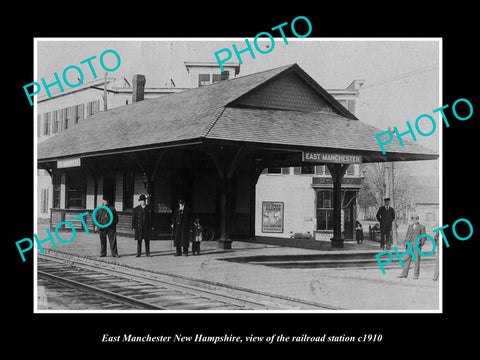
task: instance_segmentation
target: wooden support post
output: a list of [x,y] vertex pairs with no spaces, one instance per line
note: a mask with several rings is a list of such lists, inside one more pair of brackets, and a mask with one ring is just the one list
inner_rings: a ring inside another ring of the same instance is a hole
[[226,249],[231,249],[231,245],[232,241],[230,236],[231,222],[231,179],[225,176],[221,181],[221,190],[220,188],[221,196],[221,219],[219,244],[219,248]]
[[255,149],[241,145],[234,154],[231,152],[225,151],[223,147],[215,150],[207,148],[202,149],[211,159],[217,170],[220,180],[220,237],[218,241],[219,248],[224,249],[231,249],[232,240],[230,236],[231,224],[231,215],[232,179],[237,168],[243,158],[255,150]]
[[93,179],[94,187],[93,202],[94,210],[97,206],[98,184],[98,179],[97,172],[95,166],[90,166],[85,163],[81,165],[83,166],[81,167],[85,168],[88,173],[92,178]]
[[154,185],[159,165],[168,150],[164,149],[162,149],[157,153],[155,154],[156,158],[152,169],[149,176],[148,177],[148,187],[147,185],[149,195],[148,200],[153,212],[155,212],[153,208],[156,194],[155,193],[155,187]]
[[222,249],[231,249],[230,228],[230,207],[231,203],[230,198],[230,191],[229,180],[227,177],[227,161],[221,152],[206,148],[201,149],[208,155],[214,164],[219,176],[220,182],[220,237],[218,240],[218,247]]
[[342,180],[348,166],[348,164],[328,164],[327,166],[329,169],[332,177],[333,183],[333,236],[331,240],[332,247],[343,247],[342,229],[341,218],[342,205],[341,186]]

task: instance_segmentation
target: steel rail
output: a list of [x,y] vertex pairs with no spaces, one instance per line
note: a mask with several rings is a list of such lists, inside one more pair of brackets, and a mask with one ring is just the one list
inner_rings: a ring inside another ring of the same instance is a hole
[[101,296],[110,300],[131,306],[133,306],[139,309],[160,310],[166,310],[166,308],[148,303],[135,299],[116,293],[79,282],[63,277],[45,272],[41,270],[37,270],[38,277],[52,281],[72,288],[77,289],[100,296]]
[[[98,264],[98,260],[81,258],[74,255],[68,255],[68,259],[58,257],[52,254],[42,254],[41,257],[50,258],[54,261],[65,263],[74,263],[81,267],[106,274],[115,274],[126,279],[141,281],[153,285],[163,284],[173,289],[189,293],[192,295],[205,296],[210,297],[216,300],[223,301],[227,304],[242,306],[248,305],[267,310],[276,310],[280,309],[285,310],[285,306],[303,307],[307,306],[314,309],[344,310],[340,307],[312,302],[306,300],[290,298],[285,296],[244,289],[237,289],[236,287],[222,286],[219,284],[215,284],[216,287],[222,287],[227,290],[233,291],[236,295],[230,295],[201,288],[197,286],[191,286],[159,278],[159,276],[167,277],[172,275],[153,273],[154,277],[150,277],[143,275],[137,273],[133,274],[132,270],[136,271],[145,272],[145,270],[139,269],[120,269],[118,264],[107,263],[112,266],[116,268],[106,268]],[[266,300],[257,299],[253,300],[241,297],[239,294],[263,298]]]

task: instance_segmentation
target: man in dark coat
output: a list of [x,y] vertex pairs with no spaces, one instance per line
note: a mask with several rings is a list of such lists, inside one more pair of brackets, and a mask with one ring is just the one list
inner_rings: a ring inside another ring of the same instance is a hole
[[192,231],[192,214],[191,210],[185,207],[185,202],[182,198],[179,201],[179,206],[174,212],[172,220],[173,237],[174,245],[176,248],[176,252],[175,256],[179,256],[182,255],[182,248],[183,250],[183,255],[188,257],[188,252],[190,239]]
[[392,243],[392,223],[395,218],[395,213],[393,208],[389,206],[390,198],[384,198],[385,206],[381,206],[377,212],[376,217],[380,224],[381,236],[381,240],[380,245],[381,249],[385,249],[385,244],[389,251]]
[[[106,246],[107,236],[109,242],[111,254],[114,257],[118,257],[117,243],[116,226],[118,222],[118,216],[116,211],[114,207],[110,202],[108,198],[104,197],[102,201],[102,205],[109,208],[113,215],[113,219],[111,223],[108,227],[101,227],[95,226],[95,227],[99,234],[101,247],[100,253],[100,257],[105,257],[107,252]],[[101,225],[107,225],[110,221],[110,215],[107,210],[103,208],[99,208],[95,215],[96,221]]]
[[145,243],[145,252],[147,257],[151,257],[149,244],[151,233],[151,211],[150,206],[146,204],[146,197],[142,194],[139,198],[140,205],[136,206],[133,210],[132,219],[132,230],[135,229],[135,236],[134,238],[137,242],[137,252],[136,257],[140,257],[141,253],[142,243],[142,239]]

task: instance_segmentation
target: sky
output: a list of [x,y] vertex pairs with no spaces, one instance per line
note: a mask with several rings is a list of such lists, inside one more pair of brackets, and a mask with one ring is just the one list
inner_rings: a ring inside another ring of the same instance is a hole
[[[357,102],[357,118],[382,130],[396,126],[401,131],[406,131],[406,120],[414,126],[416,118],[423,114],[433,115],[439,125],[439,114],[433,114],[432,110],[442,106],[440,97],[441,45],[438,39],[399,38],[377,39],[288,38],[288,44],[281,38],[275,38],[275,43],[269,54],[262,54],[255,50],[253,39],[249,39],[255,53],[255,59],[247,52],[241,54],[242,62],[239,77],[289,64],[296,63],[325,89],[344,89],[355,79],[365,80]],[[105,50],[113,49],[121,56],[121,66],[115,71],[108,74],[113,77],[124,77],[131,82],[132,74],[142,74],[147,77],[146,87],[159,87],[170,86],[170,77],[174,80],[176,87],[188,87],[188,77],[184,61],[216,61],[214,53],[226,47],[232,51],[232,44],[236,44],[239,51],[246,48],[245,39],[240,38],[190,39],[134,39],[100,39],[88,38],[80,40],[56,39],[37,39],[37,72],[35,81],[39,82],[43,76],[48,84],[54,81],[53,73],[57,72],[60,77],[65,67],[75,65],[84,70],[84,83],[94,79],[87,64],[79,64],[82,60],[96,56],[91,62],[100,78],[105,75],[98,60]],[[417,136],[417,144],[439,151],[439,130],[441,126],[437,126],[435,133],[427,137]],[[265,36],[257,45],[265,51],[271,43]],[[109,66],[116,65],[112,54],[107,54],[104,59]],[[427,133],[430,125],[424,122],[421,126]],[[231,61],[238,61],[233,53]]]

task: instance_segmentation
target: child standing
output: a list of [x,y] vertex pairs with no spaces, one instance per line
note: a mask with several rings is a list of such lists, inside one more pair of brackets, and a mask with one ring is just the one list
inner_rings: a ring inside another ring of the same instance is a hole
[[193,232],[192,245],[192,249],[193,255],[199,255],[200,253],[200,244],[202,240],[203,236],[203,227],[199,222],[199,217],[195,217],[193,224]]

